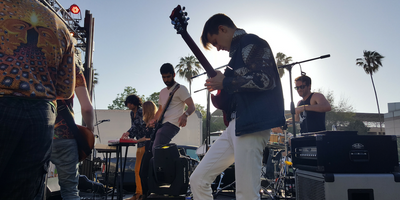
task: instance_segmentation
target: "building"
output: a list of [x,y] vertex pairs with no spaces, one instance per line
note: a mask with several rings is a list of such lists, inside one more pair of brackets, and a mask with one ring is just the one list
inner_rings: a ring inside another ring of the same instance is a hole
[[398,103],[389,103],[388,106],[388,114],[387,112],[384,116],[385,122],[385,131],[387,135],[396,135],[400,136],[400,102],[396,102]]

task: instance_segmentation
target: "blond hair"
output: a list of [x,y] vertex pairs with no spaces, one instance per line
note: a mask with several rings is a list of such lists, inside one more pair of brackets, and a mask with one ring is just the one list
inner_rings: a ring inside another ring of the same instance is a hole
[[148,101],[144,102],[142,106],[143,112],[143,120],[147,125],[149,121],[154,118],[155,115],[157,111],[157,108],[155,104],[151,101]]

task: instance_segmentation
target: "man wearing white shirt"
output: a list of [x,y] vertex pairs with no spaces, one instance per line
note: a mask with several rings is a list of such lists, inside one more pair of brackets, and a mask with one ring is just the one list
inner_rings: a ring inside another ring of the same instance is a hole
[[[157,130],[152,148],[154,152],[155,147],[159,145],[168,144],[172,139],[179,131],[181,127],[185,127],[187,122],[187,118],[195,111],[194,103],[186,87],[182,85],[180,85],[174,80],[175,76],[174,68],[171,63],[166,63],[161,66],[160,70],[163,80],[167,87],[162,89],[159,96],[159,108],[154,119],[150,122],[155,124],[155,121],[159,119],[165,108],[170,94],[174,89],[175,87],[179,87],[173,95],[172,99],[166,111],[162,122],[162,126]],[[185,104],[188,106],[187,111],[184,110]]]

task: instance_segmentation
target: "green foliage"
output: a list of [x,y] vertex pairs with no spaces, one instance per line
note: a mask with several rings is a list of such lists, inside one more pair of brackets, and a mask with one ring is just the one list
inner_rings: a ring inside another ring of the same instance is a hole
[[[292,57],[291,56],[287,57],[284,53],[280,52],[279,51],[276,55],[275,60],[276,58],[276,63],[277,67],[288,64],[292,61]],[[285,73],[284,68],[278,68],[278,72],[280,76],[281,79],[284,74]]]
[[117,94],[117,97],[114,99],[112,104],[108,106],[108,109],[113,110],[125,110],[129,109],[125,106],[125,100],[127,97],[128,96],[132,94],[135,94],[139,96],[142,100],[143,102],[144,98],[145,100],[144,95],[141,96],[137,94],[137,93],[136,89],[130,86],[126,86],[122,94]]
[[348,100],[344,98],[341,98],[338,103],[335,103],[335,99],[333,91],[329,90],[325,92],[320,89],[319,88],[318,92],[322,93],[331,105],[331,111],[326,113],[326,128],[327,130],[331,130],[333,124],[337,129],[338,130],[342,130],[352,122],[355,120],[354,117],[355,116],[354,109],[351,105],[347,104]]
[[197,111],[199,111],[202,115],[202,116],[203,121],[206,117],[206,114],[207,112],[205,108],[203,108],[205,107],[199,104],[195,103],[195,107]]
[[185,80],[189,82],[189,89],[191,95],[191,85],[192,81],[191,77],[198,75],[203,68],[201,67],[200,63],[195,56],[191,55],[188,55],[190,56],[180,58],[180,62],[175,67],[175,69],[177,69],[176,73],[181,77],[186,79]]
[[366,127],[364,123],[362,121],[358,120],[353,120],[355,121],[350,122],[348,126],[344,128],[344,130],[351,131],[357,131],[359,135],[367,135],[369,130],[371,129],[367,127]]
[[[227,129],[226,128],[225,124],[224,124],[222,111],[218,109],[212,113],[210,121],[210,133],[213,132],[223,130]],[[205,139],[207,136],[207,120],[206,116],[203,116],[203,138]]]
[[159,105],[158,103],[159,99],[159,96],[160,92],[156,92],[152,93],[149,97],[146,97],[146,101],[152,101],[157,107],[158,109]]
[[377,52],[375,51],[368,51],[364,50],[363,54],[363,58],[357,58],[356,61],[356,65],[363,67],[363,68],[366,73],[370,75],[370,76],[374,91],[376,100],[379,117],[380,125],[380,132],[383,133],[382,124],[382,118],[381,118],[379,105],[378,98],[373,78],[373,73],[376,73],[380,67],[384,67],[382,65],[382,61],[381,61],[384,57]]

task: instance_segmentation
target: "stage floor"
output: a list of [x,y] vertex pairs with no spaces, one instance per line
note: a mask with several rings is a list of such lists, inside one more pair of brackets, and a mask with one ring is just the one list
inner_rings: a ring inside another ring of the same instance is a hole
[[[223,200],[236,200],[234,192],[230,190],[227,191],[224,191],[218,194],[220,195],[213,199]],[[82,191],[80,195],[82,200],[89,200],[93,199],[100,200],[106,200],[106,198],[98,195],[93,196],[93,194],[89,193],[82,193]],[[132,197],[134,195],[130,193],[125,193],[123,199],[126,200]],[[263,194],[262,199],[265,200],[272,199],[265,195],[264,196]],[[113,197],[109,196],[108,195],[107,200],[111,200],[112,198]],[[58,198],[51,198],[51,200],[58,200]],[[114,199],[117,199],[117,196],[114,196]],[[168,198],[163,198],[161,199],[165,200]],[[153,197],[152,200],[155,200]],[[189,200],[189,198],[186,199]],[[60,197],[59,199],[61,199]]]

